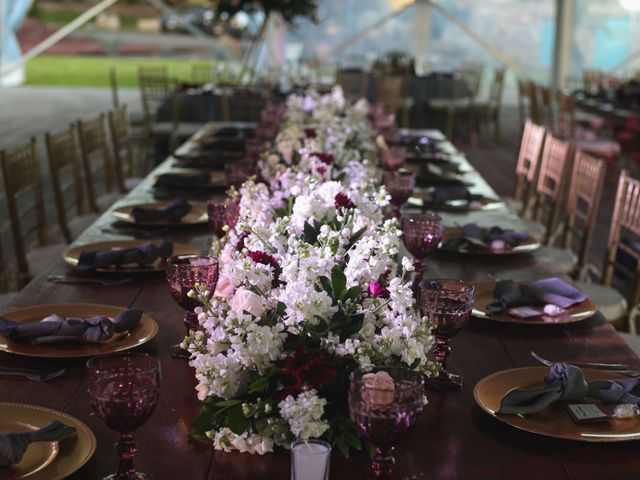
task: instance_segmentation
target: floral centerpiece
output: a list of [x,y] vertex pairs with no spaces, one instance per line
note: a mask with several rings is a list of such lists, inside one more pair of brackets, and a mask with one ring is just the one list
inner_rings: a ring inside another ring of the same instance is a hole
[[190,364],[196,369],[197,393],[204,411],[194,423],[195,433],[211,438],[216,449],[264,454],[279,446],[287,447],[293,439],[327,438],[345,454],[363,445],[348,414],[347,399],[348,375],[359,366],[372,364],[399,365],[430,375],[435,367],[426,359],[433,342],[427,320],[416,313],[408,273],[413,268],[408,258],[397,263],[400,233],[396,220],[385,220],[383,212],[390,198],[379,182],[376,169],[363,156],[372,140],[363,105],[349,107],[338,89],[324,97],[313,94],[291,97],[275,149],[264,153],[261,172],[267,183],[246,182],[237,192],[240,209],[239,221],[215,247],[219,251],[220,278],[214,295],[201,289],[195,293],[203,304],[198,317],[203,330],[190,334],[182,345],[192,353]]

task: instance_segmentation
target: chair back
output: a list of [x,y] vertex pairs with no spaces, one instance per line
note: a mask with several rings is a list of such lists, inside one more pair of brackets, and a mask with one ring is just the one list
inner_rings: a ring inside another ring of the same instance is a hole
[[533,81],[527,81],[527,91],[529,102],[529,116],[534,122],[538,124],[542,124],[543,122],[541,111],[539,95],[539,91],[536,85]]
[[36,151],[36,141],[33,137],[30,142],[10,152],[0,152],[5,191],[18,270],[18,280],[19,286],[23,286],[30,280],[27,251],[34,243],[38,246],[45,246],[48,242],[47,227],[44,203],[43,187],[39,161]]
[[557,105],[558,105],[556,131],[558,136],[562,138],[569,139],[575,138],[576,134],[575,109],[575,100],[573,96],[558,92],[557,97]]
[[525,214],[529,208],[531,199],[534,193],[534,187],[538,177],[540,162],[540,157],[543,145],[545,133],[544,127],[534,124],[529,118],[525,123],[519,152],[516,167],[516,185],[514,193],[514,198],[522,203],[521,215]]
[[191,79],[193,83],[198,84],[209,84],[215,82],[214,70],[212,64],[197,64],[192,66],[191,75]]
[[529,109],[530,105],[529,100],[528,81],[521,78],[517,78],[518,100],[518,111],[520,124],[523,129],[527,118],[531,117]]
[[117,75],[116,68],[112,67],[109,72],[110,78],[110,87],[111,91],[112,101],[113,108],[118,108],[120,103],[119,100],[118,84],[117,79]]
[[578,150],[575,154],[571,178],[569,182],[565,208],[566,216],[562,233],[562,247],[573,250],[574,237],[578,242],[578,260],[575,273],[579,274],[586,267],[594,228],[602,191],[606,170],[606,163]]
[[403,76],[391,76],[385,75],[379,78],[377,86],[377,95],[376,102],[383,105],[387,114],[395,114],[399,108],[403,89]]
[[553,131],[554,121],[551,88],[540,85],[536,85],[537,92],[536,97],[538,101],[538,112],[539,118],[537,123],[545,126],[549,131]]
[[152,67],[146,66],[138,68],[138,81],[141,94],[142,105],[145,121],[148,125],[152,125],[157,111],[160,106],[172,92],[173,88],[173,84],[168,75],[167,67],[163,66],[156,66]]
[[135,160],[133,146],[131,122],[128,113],[127,105],[123,105],[122,107],[108,112],[108,117],[109,127],[111,134],[111,146],[113,153],[115,170],[119,188],[123,191],[125,190],[124,179],[135,176]]
[[252,90],[237,88],[229,95],[222,96],[222,109],[224,121],[260,122],[261,117],[261,112],[265,109],[268,99],[263,96],[262,93]]
[[[620,175],[609,236],[602,278],[603,285],[610,285],[615,270],[615,272],[633,280],[633,286],[631,292],[630,305],[636,305],[640,299],[640,250],[633,248],[629,241],[640,239],[640,180],[632,178],[627,170],[622,170]],[[631,259],[631,263],[636,264],[634,269],[629,262],[622,262],[623,258]]]
[[489,89],[488,102],[489,107],[493,110],[499,110],[501,106],[504,87],[504,82],[506,71],[506,69],[503,68],[499,69],[495,69],[494,76]]
[[346,97],[352,99],[367,98],[368,84],[369,78],[368,74],[365,70],[349,68],[351,69],[338,69],[336,73],[336,83],[340,85],[342,88]]
[[[103,113],[96,118],[89,120],[80,120],[77,122],[80,141],[82,158],[83,170],[90,206],[96,212],[100,211],[97,200],[100,195],[104,193],[112,192],[119,183],[117,176],[114,172],[111,156],[107,142],[105,119],[105,114]],[[98,183],[100,178],[104,178],[103,182]],[[101,183],[103,188],[99,187]]]
[[54,197],[60,228],[66,241],[71,243],[72,235],[68,225],[70,214],[74,209],[77,216],[85,213],[84,196],[84,190],[78,154],[78,145],[76,139],[76,129],[72,123],[68,128],[53,134],[46,132],[45,139]]
[[534,219],[545,224],[546,230],[543,240],[543,244],[550,244],[553,238],[562,204],[564,189],[569,163],[569,157],[571,150],[570,144],[556,138],[547,133],[545,140],[536,188],[536,201],[534,215]]
[[472,100],[475,100],[479,92],[482,81],[482,76],[484,68],[483,64],[470,63],[466,63],[456,70],[455,75],[462,79],[466,84],[469,90]]

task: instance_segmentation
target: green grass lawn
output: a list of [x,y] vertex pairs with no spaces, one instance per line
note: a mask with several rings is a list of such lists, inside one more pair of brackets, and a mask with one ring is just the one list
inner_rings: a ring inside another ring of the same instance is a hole
[[137,87],[137,67],[141,65],[168,66],[170,77],[185,81],[190,81],[192,66],[198,64],[205,65],[209,62],[186,59],[154,58],[92,57],[88,56],[41,56],[29,61],[26,68],[26,83],[33,85],[49,85],[72,86],[103,87],[109,87],[109,71],[111,67],[116,67],[118,87]]

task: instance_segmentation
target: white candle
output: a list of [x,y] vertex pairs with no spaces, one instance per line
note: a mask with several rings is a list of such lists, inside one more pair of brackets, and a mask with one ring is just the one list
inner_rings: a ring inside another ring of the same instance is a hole
[[331,446],[326,442],[318,440],[310,440],[306,442],[302,441],[295,441],[291,446],[292,458],[292,480],[328,480],[329,476],[329,463],[331,450]]

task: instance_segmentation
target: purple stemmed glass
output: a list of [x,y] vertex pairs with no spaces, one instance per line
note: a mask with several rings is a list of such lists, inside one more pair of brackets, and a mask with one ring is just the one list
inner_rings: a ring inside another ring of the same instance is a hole
[[374,478],[387,478],[394,472],[396,463],[393,455],[396,443],[412,428],[424,405],[424,380],[421,373],[397,367],[374,367],[353,371],[350,376],[349,399],[349,409],[351,418],[366,440],[375,447],[376,454],[372,460],[371,467]]
[[390,147],[380,149],[380,164],[381,168],[387,171],[394,171],[399,169],[405,163],[406,159],[406,149],[403,147]]
[[133,459],[138,450],[133,438],[133,432],[149,418],[155,409],[160,389],[160,367],[157,359],[143,353],[122,353],[111,355],[94,357],[87,362],[89,399],[92,412],[108,426],[117,432],[116,450],[120,459],[117,473],[108,476],[103,480],[144,480],[152,477],[135,469]]
[[441,239],[443,232],[443,220],[439,215],[432,213],[425,214],[403,214],[402,221],[403,237],[406,248],[414,257],[415,272],[414,277],[414,287],[417,287],[424,270],[423,259],[437,247]]
[[239,203],[229,198],[223,199],[213,199],[208,202],[207,207],[208,218],[211,229],[219,238],[225,235],[224,227],[228,226],[231,228],[235,227],[239,216]]
[[[211,295],[215,290],[218,279],[218,259],[212,256],[200,255],[179,255],[168,258],[166,264],[166,278],[172,298],[186,311],[184,323],[188,333],[197,329],[198,325],[197,315],[193,310],[200,305],[198,300],[190,297],[188,293],[198,285],[204,285]],[[171,355],[179,357],[189,356],[186,352],[180,348],[180,344],[171,346]]]
[[393,217],[398,218],[400,217],[400,208],[409,198],[412,194],[415,186],[415,173],[401,170],[399,171],[389,172],[385,172],[384,177],[384,184],[391,197],[392,211]]
[[441,368],[439,375],[433,378],[427,379],[426,387],[435,390],[452,390],[461,388],[463,377],[447,371],[446,362],[451,350],[450,339],[466,326],[474,304],[474,289],[473,285],[457,280],[436,279],[423,282],[420,286],[419,304],[422,315],[427,316],[429,320],[434,326],[434,335],[436,343],[432,353],[436,361],[440,364]]

